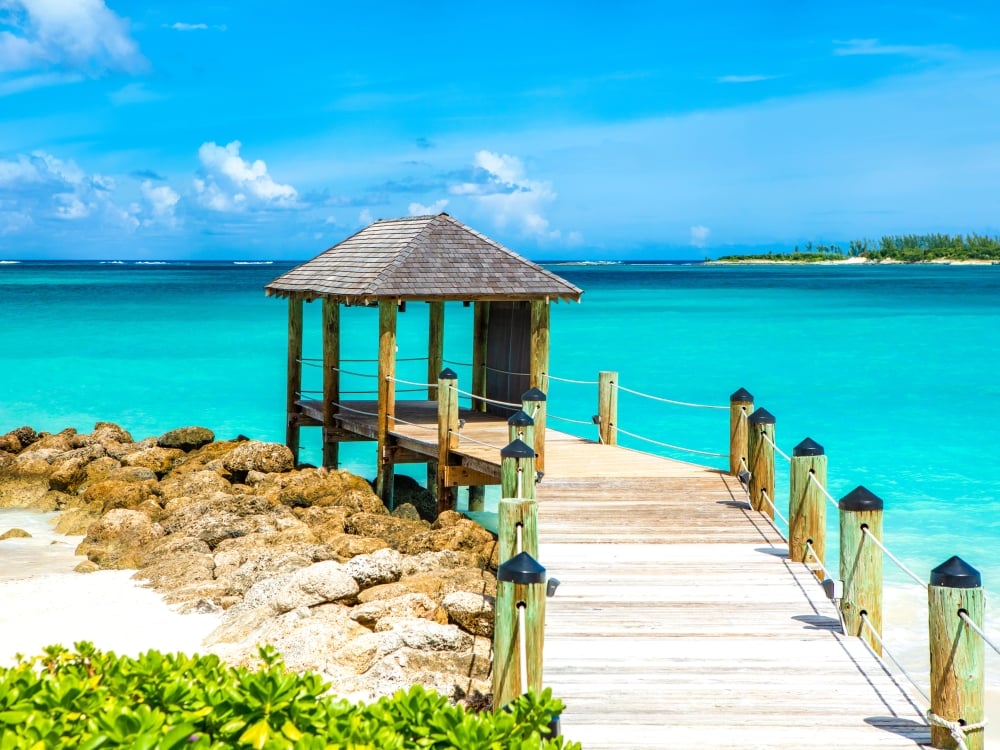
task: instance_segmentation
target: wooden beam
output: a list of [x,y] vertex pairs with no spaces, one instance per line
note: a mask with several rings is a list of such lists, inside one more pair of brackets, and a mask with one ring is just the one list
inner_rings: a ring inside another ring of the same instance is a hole
[[[550,346],[550,308],[548,300],[532,300],[531,305],[530,342],[530,387],[538,389],[547,394],[548,382]],[[532,415],[535,422],[534,445],[536,469],[544,471],[545,411]]]
[[[474,307],[472,373],[472,393],[481,396],[486,396],[486,371],[488,332],[490,313],[490,303],[476,301]],[[479,400],[473,399],[472,405],[473,411],[486,412],[486,402]]]
[[394,428],[395,400],[395,386],[397,305],[394,299],[382,299],[379,304],[378,417],[377,433],[378,449],[377,461],[376,492],[391,511],[393,507],[394,469],[388,449],[390,431]]
[[340,401],[340,304],[328,297],[324,297],[322,303],[323,331],[323,466],[336,469],[339,462],[339,445],[334,431],[334,416],[338,408],[336,404]]
[[441,372],[438,381],[438,458],[436,474],[436,493],[439,514],[445,510],[453,510],[455,503],[454,492],[445,482],[446,472],[450,459],[450,452],[458,447],[458,429],[459,415],[457,385],[457,375],[447,368]]
[[397,445],[389,445],[387,450],[391,458],[391,464],[410,463],[424,463],[428,461],[428,456]]
[[289,297],[286,398],[286,444],[292,453],[296,464],[298,463],[300,439],[298,416],[299,408],[296,402],[299,398],[302,383],[301,374],[303,306],[301,297]]
[[428,386],[428,400],[437,400],[437,379],[443,367],[444,337],[444,328],[445,316],[444,301],[429,302],[428,351],[427,384],[434,384]]
[[444,486],[450,487],[459,486],[480,486],[500,483],[499,479],[491,475],[463,466],[443,466],[444,479],[443,480]]

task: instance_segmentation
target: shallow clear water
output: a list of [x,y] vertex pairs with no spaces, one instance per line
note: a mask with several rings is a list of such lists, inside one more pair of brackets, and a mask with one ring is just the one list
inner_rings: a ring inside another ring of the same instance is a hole
[[[787,452],[807,435],[824,445],[829,458],[830,490],[837,498],[861,483],[885,500],[885,544],[921,577],[955,553],[981,571],[987,590],[1000,590],[1000,472],[994,465],[1000,385],[1000,266],[846,266],[558,265],[551,268],[585,290],[582,304],[553,305],[551,372],[553,376],[594,382],[600,369],[617,370],[624,387],[673,399],[725,406],[731,392],[745,386],[777,418],[776,443]],[[290,266],[214,264],[124,265],[23,263],[0,266],[0,433],[26,423],[52,432],[69,425],[88,432],[97,420],[117,421],[139,438],[191,423],[211,427],[221,439],[241,433],[264,440],[283,440],[286,303],[264,297],[263,285]],[[622,393],[619,420],[622,429],[673,444],[722,453],[727,450],[728,412],[665,405]],[[344,359],[369,359],[377,355],[377,311],[349,307],[343,310]],[[596,411],[596,387],[552,381],[549,396],[550,414],[586,422]],[[446,356],[457,363],[470,361],[471,310],[448,305]],[[426,305],[412,304],[400,320],[400,358],[423,356],[426,346]],[[923,594],[887,561],[886,573],[901,620],[923,618]],[[345,467],[370,477],[375,449],[367,443],[343,447]],[[306,357],[319,357],[319,303],[306,306]],[[406,362],[399,367],[401,378],[425,382],[424,362]],[[550,427],[593,437],[596,428],[550,419]],[[316,430],[304,430],[305,460],[319,459]],[[343,390],[369,390],[373,379],[345,375]],[[787,465],[779,458],[778,501],[787,503]],[[306,388],[320,388],[318,369],[306,367]],[[664,450],[667,455],[723,466],[720,461]],[[373,363],[343,364],[371,375]],[[623,445],[662,450],[623,436]],[[988,609],[990,627],[1000,626],[1000,613]],[[467,387],[469,369],[453,364]],[[835,514],[830,513],[830,534],[835,538]]]

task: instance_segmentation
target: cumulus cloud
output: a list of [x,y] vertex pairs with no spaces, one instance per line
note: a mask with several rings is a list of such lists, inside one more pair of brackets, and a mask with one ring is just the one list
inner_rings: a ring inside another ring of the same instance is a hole
[[141,193],[149,205],[152,217],[143,222],[147,225],[157,222],[170,226],[176,226],[175,209],[180,199],[179,194],[166,185],[155,186],[151,180],[146,180],[141,183]]
[[264,160],[247,161],[240,156],[241,142],[233,141],[223,147],[213,142],[205,142],[199,149],[199,156],[205,176],[194,180],[194,187],[201,204],[213,210],[225,212],[241,211],[251,207],[269,208],[282,208],[295,207],[299,194],[293,186],[277,183],[269,174]]
[[882,55],[894,55],[925,59],[946,57],[955,53],[953,48],[947,45],[902,45],[882,44],[879,39],[873,38],[834,40],[834,56]]
[[359,223],[366,226],[374,222],[373,216],[368,208],[362,209],[359,213],[358,219]]
[[522,234],[550,239],[558,239],[561,231],[549,229],[549,221],[543,216],[542,208],[557,197],[550,183],[529,178],[526,174],[522,161],[516,156],[481,150],[475,154],[474,160],[476,180],[455,184],[450,189],[451,194],[470,196],[476,204],[491,214],[494,223],[501,228],[511,225],[518,229]]
[[409,203],[408,210],[410,216],[414,216],[435,215],[441,213],[449,203],[448,199],[441,199],[430,205],[424,205],[418,202]]
[[760,82],[776,78],[778,76],[754,74],[748,75],[727,75],[717,78],[717,82],[721,83],[740,84]]
[[[104,0],[75,0],[71,2],[55,2],[51,0],[0,0],[0,10],[6,11],[4,20],[9,29],[0,33],[0,74],[53,69],[72,70],[94,75],[107,71],[138,72],[148,64],[129,33],[128,23],[106,7]],[[50,79],[36,77],[35,81],[41,85],[51,84]]]
[[690,241],[693,246],[698,247],[704,247],[706,244],[711,231],[709,228],[701,225],[695,225],[690,227]]
[[207,30],[226,31],[227,25],[209,25],[205,23],[194,23],[176,22],[172,24],[164,24],[164,27],[183,32],[194,31],[203,31]]

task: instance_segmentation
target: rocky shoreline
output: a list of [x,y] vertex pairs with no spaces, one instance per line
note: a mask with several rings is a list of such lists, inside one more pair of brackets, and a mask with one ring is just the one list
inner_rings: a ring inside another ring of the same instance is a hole
[[492,534],[454,511],[435,516],[437,506],[428,492],[406,477],[398,478],[397,498],[402,501],[391,515],[366,481],[347,472],[295,466],[286,446],[245,439],[218,442],[210,430],[190,426],[137,442],[119,425],[99,422],[89,435],[70,428],[53,435],[22,427],[0,436],[0,507],[58,512],[57,532],[85,535],[76,552],[88,558],[77,567],[80,573],[102,569],[131,569],[182,612],[220,612],[222,624],[204,641],[208,649],[233,664],[255,664],[259,644],[273,644],[293,670],[316,670],[332,683],[337,693],[354,700],[369,700],[418,683],[458,699],[480,700],[489,691],[497,542]]

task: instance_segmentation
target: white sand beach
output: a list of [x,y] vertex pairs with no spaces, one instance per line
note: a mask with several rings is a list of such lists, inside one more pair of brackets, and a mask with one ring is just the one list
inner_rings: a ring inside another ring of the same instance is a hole
[[69,647],[81,640],[91,641],[102,649],[132,655],[154,648],[163,651],[204,652],[201,640],[218,625],[219,616],[211,614],[178,614],[167,605],[158,594],[132,579],[133,571],[102,571],[85,574],[73,572],[73,568],[85,558],[75,556],[74,551],[81,538],[56,534],[43,514],[6,510],[0,514],[0,533],[14,527],[30,532],[32,538],[0,540],[0,665],[10,665],[16,654],[37,655],[46,645],[61,644]]

